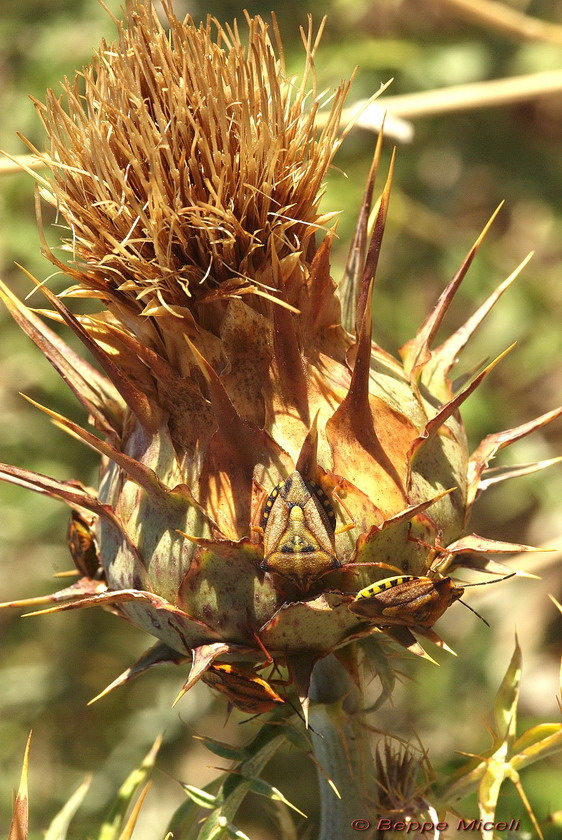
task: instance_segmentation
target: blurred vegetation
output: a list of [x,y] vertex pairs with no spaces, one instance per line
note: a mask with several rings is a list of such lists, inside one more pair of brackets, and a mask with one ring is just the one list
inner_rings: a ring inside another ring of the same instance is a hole
[[[560,402],[562,187],[562,96],[558,95],[512,106],[486,108],[417,119],[413,143],[399,148],[393,195],[375,294],[375,340],[393,353],[411,336],[500,200],[507,201],[454,304],[447,327],[456,327],[532,248],[537,253],[516,286],[509,290],[472,344],[472,365],[497,354],[515,338],[520,344],[463,410],[472,444],[488,433],[530,420]],[[174,667],[150,674],[89,708],[84,704],[135,659],[150,642],[139,631],[97,611],[25,620],[6,610],[0,614],[0,741],[4,771],[0,777],[0,834],[5,837],[27,731],[34,727],[29,782],[34,839],[88,771],[95,777],[72,836],[85,837],[131,768],[138,763],[159,730],[167,731],[158,765],[172,776],[202,787],[213,774],[213,759],[191,737],[194,730],[232,741],[249,738],[256,724],[239,725],[236,713],[223,732],[224,710],[201,684],[173,712],[169,708],[183,675]],[[374,726],[401,734],[419,733],[436,768],[455,763],[455,749],[476,753],[489,745],[485,721],[512,650],[514,629],[518,627],[524,665],[520,728],[557,717],[557,675],[561,650],[560,627],[547,593],[562,597],[558,554],[527,556],[519,566],[541,573],[543,581],[509,581],[498,594],[486,590],[471,599],[492,623],[489,630],[459,606],[439,626],[460,659],[440,657],[441,669],[422,662],[403,664],[411,680],[398,687],[392,703],[371,719]],[[290,0],[277,9],[289,67],[297,73],[303,56],[298,29],[310,11],[317,23],[325,13],[329,20],[316,63],[320,88],[330,88],[359,65],[352,98],[367,97],[393,76],[392,95],[562,68],[562,46],[522,40],[463,17],[449,3],[432,0],[312,0],[307,4]],[[26,152],[15,132],[20,131],[41,148],[42,133],[28,94],[38,98],[85,62],[102,37],[111,39],[115,25],[94,0],[4,0],[0,28],[0,147],[15,155]],[[0,459],[62,478],[94,483],[95,457],[77,442],[73,442],[18,396],[20,390],[78,420],[81,416],[68,391],[28,339],[0,311]],[[0,601],[52,591],[52,574],[71,568],[65,542],[67,512],[63,505],[16,488],[0,486],[1,548]],[[562,470],[555,468],[491,490],[477,509],[471,529],[485,536],[540,545],[562,545],[559,501],[562,495]],[[40,254],[31,178],[23,173],[0,179],[0,262],[2,278],[23,297],[31,284],[13,264],[20,263],[42,280],[53,268]],[[326,191],[325,208],[342,210],[333,276],[340,278],[375,141],[374,134],[355,128],[340,151]],[[552,759],[523,773],[523,781],[540,822],[560,807],[561,769]],[[161,838],[166,819],[184,795],[171,777],[160,773],[135,838]],[[270,774],[289,799],[315,817],[314,769],[308,787],[294,770],[290,753],[277,758]],[[528,462],[562,453],[561,422],[515,445],[506,462]],[[177,1],[175,12],[230,20],[244,7],[233,0]],[[516,1],[511,6],[543,20],[562,21],[560,0]],[[245,830],[256,840],[273,838],[272,825],[248,814]],[[521,802],[505,794],[501,818],[520,817],[529,830]],[[44,210],[47,239],[58,242],[57,219]],[[269,15],[270,2],[247,2],[248,12]],[[545,827],[545,837],[559,837],[558,829]],[[108,7],[118,15],[118,0],[106,0]]]

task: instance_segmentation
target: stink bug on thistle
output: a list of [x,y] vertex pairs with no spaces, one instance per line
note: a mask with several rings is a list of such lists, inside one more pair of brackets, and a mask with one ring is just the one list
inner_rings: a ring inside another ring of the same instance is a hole
[[[349,607],[353,613],[370,621],[379,626],[399,625],[410,627],[431,628],[434,624],[455,601],[460,600],[467,586],[481,586],[499,582],[499,580],[490,581],[474,584],[456,585],[449,577],[437,578],[406,576],[396,576],[371,584],[358,592]],[[506,575],[502,580],[514,575]],[[461,602],[474,612],[467,604]]]
[[[289,580],[302,590],[307,590],[318,577],[342,565],[336,555],[335,539],[336,529],[336,519],[333,507],[327,495],[318,484],[304,477],[296,470],[287,479],[276,486],[267,499],[262,514],[261,527],[264,537],[264,558],[261,568],[266,571],[275,573]],[[343,526],[342,532],[354,526]]]
[[203,681],[221,693],[226,697],[228,703],[249,714],[260,714],[265,713],[285,703],[283,699],[266,681],[259,677],[250,669],[238,665],[214,662],[203,676]]
[[94,578],[98,575],[101,564],[93,528],[95,521],[95,517],[87,517],[76,510],[72,510],[67,532],[67,544],[77,570],[86,577]]
[[443,614],[453,602],[461,598],[465,589],[454,584],[450,578],[433,579],[426,577],[404,576],[396,576],[371,584],[358,592],[349,608],[354,614],[367,619],[378,625],[397,625],[416,626],[430,628]]

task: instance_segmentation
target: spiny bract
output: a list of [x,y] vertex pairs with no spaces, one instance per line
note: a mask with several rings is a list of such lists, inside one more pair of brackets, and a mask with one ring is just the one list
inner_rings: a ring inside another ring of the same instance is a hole
[[[429,349],[445,313],[479,246],[481,236],[413,339],[402,348],[402,363],[371,342],[371,294],[389,198],[390,177],[382,194],[371,235],[367,231],[379,143],[342,286],[355,319],[352,333],[343,329],[339,293],[330,275],[331,218],[319,212],[322,183],[338,145],[339,119],[348,84],[338,87],[322,133],[315,132],[315,117],[323,99],[315,91],[313,61],[318,38],[305,34],[306,68],[301,82],[287,76],[276,26],[248,17],[247,47],[234,27],[179,21],[165,2],[170,31],[167,35],[149,3],[131,1],[116,45],[103,45],[88,68],[37,107],[50,141],[50,182],[37,175],[43,198],[59,210],[69,227],[69,265],[47,255],[74,282],[64,296],[95,299],[101,306],[95,315],[76,316],[48,288],[40,287],[53,308],[45,316],[69,325],[96,359],[99,370],[84,361],[4,286],[2,296],[11,313],[69,385],[86,410],[97,435],[46,408],[48,415],[101,454],[98,490],[3,465],[2,478],[66,501],[75,513],[69,541],[81,576],[76,585],[44,599],[55,610],[107,605],[158,638],[158,644],[112,685],[120,684],[155,663],[193,659],[185,691],[200,677],[218,685],[231,701],[271,708],[279,696],[255,675],[266,659],[286,667],[305,706],[311,672],[316,660],[368,634],[386,634],[423,656],[415,634],[440,642],[432,627],[378,626],[348,608],[356,592],[388,574],[426,575],[434,557],[426,546],[435,546],[441,574],[468,560],[474,568],[492,568],[485,554],[522,548],[465,534],[470,509],[480,489],[513,473],[484,472],[497,450],[553,419],[555,411],[516,429],[487,437],[470,458],[458,408],[494,366],[495,361],[454,394],[448,375],[469,337],[518,272],[509,277],[466,324],[436,349]],[[262,518],[269,494],[281,484],[264,536],[274,547],[264,559]],[[216,670],[218,657],[225,663],[244,663],[240,668]]]

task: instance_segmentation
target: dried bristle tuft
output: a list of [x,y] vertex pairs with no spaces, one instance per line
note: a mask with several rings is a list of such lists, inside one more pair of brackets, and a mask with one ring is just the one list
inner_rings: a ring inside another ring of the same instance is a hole
[[341,109],[349,84],[343,82],[333,97],[328,121],[319,136],[315,128],[315,115],[324,97],[315,91],[313,61],[316,44],[311,29],[303,37],[307,57],[304,78],[299,81],[287,77],[275,23],[268,25],[259,17],[247,18],[247,35],[240,35],[237,25],[224,28],[212,18],[197,26],[189,17],[179,22],[168,3],[164,4],[170,30],[167,34],[148,1],[128,0],[125,24],[119,24],[119,43],[101,46],[90,65],[65,84],[63,99],[50,90],[45,104],[36,105],[51,141],[49,163],[53,176],[51,191],[41,192],[63,215],[73,235],[64,245],[75,261],[66,273],[95,296],[96,291],[118,306],[153,315],[212,296],[226,297],[242,290],[266,294],[283,287],[283,273],[265,268],[289,258],[294,270],[295,259],[307,267],[308,242],[324,220],[318,213],[322,182],[339,143],[337,134]]
[[431,770],[427,756],[423,753],[417,753],[408,745],[403,745],[386,738],[378,748],[375,755],[378,783],[378,806],[380,813],[391,814],[402,818],[406,815],[418,814],[427,807],[424,797],[425,780],[430,775]]

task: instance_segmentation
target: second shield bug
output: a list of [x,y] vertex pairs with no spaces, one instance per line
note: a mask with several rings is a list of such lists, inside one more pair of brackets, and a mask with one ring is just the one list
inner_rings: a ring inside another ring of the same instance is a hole
[[463,587],[455,585],[450,578],[433,579],[428,577],[396,576],[370,585],[359,591],[349,608],[354,614],[367,619],[378,625],[398,625],[430,628],[444,613],[453,602],[460,599],[465,591]]
[[284,704],[283,698],[264,680],[256,675],[254,671],[239,665],[214,662],[203,676],[203,681],[224,695],[229,703],[244,712],[251,714],[261,714],[269,711]]
[[[396,625],[429,629],[442,616],[452,603],[461,599],[466,587],[486,585],[499,582],[513,576],[508,575],[500,579],[473,584],[457,585],[449,577],[437,578],[406,576],[396,576],[371,584],[358,592],[349,608],[353,613],[382,627]],[[485,621],[480,615],[465,603],[461,602],[465,606]]]

